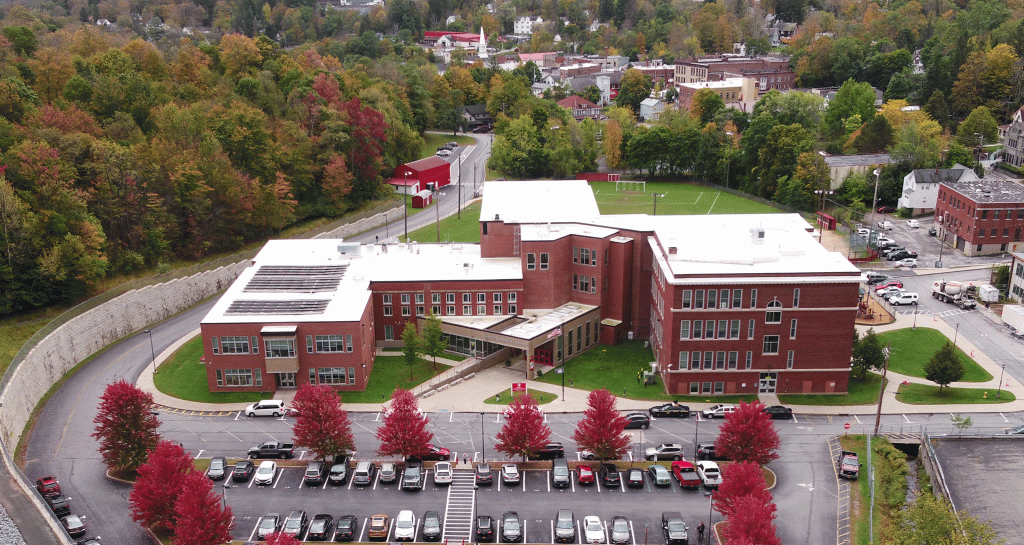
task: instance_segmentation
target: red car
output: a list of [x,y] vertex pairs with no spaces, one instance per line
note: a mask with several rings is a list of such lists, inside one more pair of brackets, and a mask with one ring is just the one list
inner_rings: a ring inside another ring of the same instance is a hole
[[451,452],[448,448],[438,447],[432,444],[427,444],[427,452],[422,456],[422,460],[427,461],[445,461],[450,459]]
[[880,213],[884,214],[889,213],[893,213],[897,211],[897,209],[891,206],[881,206],[877,208],[877,212]]
[[672,462],[671,468],[672,472],[681,488],[698,489],[701,485],[701,481],[692,463],[683,460]]
[[890,280],[890,281],[883,283],[878,284],[874,287],[876,292],[884,289],[890,287],[895,287],[902,288],[904,287],[902,282],[898,280]]
[[593,469],[588,465],[581,465],[577,467],[578,475],[578,483],[582,485],[587,484],[587,485],[595,483],[595,477]]
[[62,494],[58,481],[53,476],[47,476],[36,480],[36,487],[42,496],[54,496]]

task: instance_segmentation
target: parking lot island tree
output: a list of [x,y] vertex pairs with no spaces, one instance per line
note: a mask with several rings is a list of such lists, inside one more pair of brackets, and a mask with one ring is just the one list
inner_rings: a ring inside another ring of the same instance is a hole
[[433,314],[429,314],[426,318],[423,328],[421,338],[421,349],[423,353],[432,357],[433,361],[433,370],[437,372],[437,357],[443,354],[447,346],[441,326],[441,321],[439,317]]
[[505,422],[502,428],[496,436],[495,450],[510,456],[519,456],[524,462],[546,445],[550,438],[551,430],[544,422],[544,417],[532,395],[526,394],[514,398],[505,413]]
[[733,413],[727,414],[715,443],[716,452],[728,459],[738,462],[750,461],[762,466],[778,458],[778,450],[781,443],[778,433],[769,416],[764,411],[764,405],[756,401],[752,403],[741,402]]
[[175,545],[221,545],[231,541],[231,531],[234,527],[232,510],[224,504],[222,497],[214,492],[212,481],[199,472],[192,472],[185,477],[180,495],[174,507],[176,520],[174,541]]
[[265,541],[267,545],[301,545],[302,542],[294,537],[282,532],[275,532],[268,535],[267,536]]
[[428,444],[432,441],[434,434],[427,429],[429,419],[419,411],[417,399],[409,390],[397,389],[392,394],[390,407],[386,409],[383,423],[378,429],[375,435],[381,444],[377,451],[378,455],[385,456],[419,457],[426,453]]
[[599,389],[591,392],[587,399],[587,407],[572,436],[572,440],[578,444],[580,448],[588,450],[594,453],[595,458],[602,460],[617,459],[623,456],[630,448],[630,439],[623,429],[628,422],[625,416],[621,415],[616,408],[616,398],[607,389]]
[[354,440],[347,411],[343,410],[339,396],[330,386],[324,385],[312,386],[304,383],[297,391],[292,404],[298,414],[293,425],[293,433],[296,444],[307,447],[313,454],[315,459],[324,459],[328,456],[346,454],[354,450]]
[[129,498],[132,519],[146,527],[157,531],[164,530],[171,532],[174,528],[174,506],[180,494],[186,476],[195,471],[192,460],[178,443],[162,439],[150,453],[146,462],[138,468],[138,476]]
[[732,516],[727,518],[722,532],[725,545],[736,545],[750,543],[761,545],[781,545],[781,541],[777,535],[777,530],[774,522],[776,506],[773,502],[763,503],[761,499],[751,495],[739,498],[735,503]]
[[753,496],[759,501],[765,504],[772,504],[773,498],[767,488],[765,478],[760,465],[749,461],[730,463],[723,468],[723,480],[714,496],[714,509],[727,518],[731,517],[735,512],[737,501],[741,498]]
[[96,427],[92,436],[100,442],[99,452],[108,468],[112,470],[134,471],[146,461],[150,451],[156,447],[160,437],[157,431],[160,422],[151,411],[153,400],[152,395],[123,380],[107,385],[94,421]]
[[924,366],[925,378],[939,385],[939,392],[941,393],[943,387],[962,379],[966,371],[963,362],[956,353],[952,344],[947,341],[929,360]]
[[413,370],[420,357],[422,341],[416,329],[415,325],[409,322],[405,322],[402,337],[403,346],[402,347],[402,353],[405,363],[409,366],[410,372],[410,381],[413,381]]

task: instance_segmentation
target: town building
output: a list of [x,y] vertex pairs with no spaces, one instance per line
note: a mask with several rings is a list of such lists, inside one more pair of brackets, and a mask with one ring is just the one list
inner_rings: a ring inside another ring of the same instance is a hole
[[1010,252],[1011,259],[1009,284],[1007,290],[1007,297],[1018,302],[1024,302],[1024,252]]
[[789,58],[785,56],[764,56],[750,57],[734,55],[721,55],[721,56],[697,58],[684,61],[676,61],[674,68],[674,81],[677,86],[686,83],[699,83],[725,80],[731,78],[743,77],[755,79],[757,92],[762,95],[772,89],[777,89],[783,91],[795,89],[796,76],[789,64]]
[[544,21],[542,17],[538,16],[538,17],[523,16],[516,20],[513,24],[514,25],[513,32],[519,35],[529,35],[533,33],[535,25],[543,24]]
[[601,118],[601,107],[578,95],[572,95],[555,103],[559,106],[570,110],[573,116],[576,121],[581,121],[588,118],[597,119]]
[[934,211],[938,195],[939,184],[943,182],[952,182],[975,181],[979,179],[973,170],[956,163],[951,169],[916,169],[904,176],[902,196],[898,199],[898,208],[910,209],[912,215],[929,214]]
[[268,242],[200,323],[210,391],[268,391],[309,383],[330,385],[340,390],[365,390],[377,347],[399,346],[405,327],[414,327],[430,314],[439,317],[450,351],[476,356],[488,364],[514,359],[528,362],[530,373],[567,361],[597,345],[644,339],[654,351],[653,371],[662,375],[668,394],[841,393],[846,392],[861,272],[840,254],[827,251],[811,236],[812,228],[797,214],[693,216],[602,215],[586,180],[487,182],[480,211],[480,244],[360,244],[334,240],[280,240]]
[[399,194],[413,195],[425,190],[431,189],[435,190],[451,184],[451,176],[452,164],[436,156],[430,157],[407,163],[396,167],[388,183],[394,187]]
[[698,83],[685,83],[676,86],[679,92],[677,100],[678,107],[687,111],[691,109],[693,98],[697,92],[703,89],[710,89],[720,96],[727,107],[734,107],[743,111],[752,111],[759,97],[755,82],[752,78],[738,77],[736,78],[728,78],[723,80]]
[[1024,250],[1022,235],[1024,228],[1024,186],[1011,180],[982,180],[940,183],[935,211],[935,220],[942,243],[951,245],[968,256],[997,254]]
[[825,161],[830,173],[830,189],[837,189],[851,174],[863,174],[869,178],[869,183],[875,183],[873,171],[891,162],[891,157],[887,154],[830,155],[822,152],[825,157]]
[[641,119],[646,122],[651,122],[656,121],[664,110],[665,104],[660,99],[654,98],[648,98],[641,101],[639,114]]
[[999,127],[999,139],[1003,149],[1001,161],[1006,164],[1020,169],[1024,163],[1024,106],[1013,112],[1010,123]]

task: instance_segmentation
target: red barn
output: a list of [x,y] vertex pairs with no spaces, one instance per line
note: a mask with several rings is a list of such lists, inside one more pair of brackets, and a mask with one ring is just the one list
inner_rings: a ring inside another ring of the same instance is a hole
[[451,164],[441,158],[434,156],[401,165],[395,168],[392,179],[388,183],[395,186],[397,193],[413,195],[428,188],[427,183],[435,183],[435,190],[450,183]]

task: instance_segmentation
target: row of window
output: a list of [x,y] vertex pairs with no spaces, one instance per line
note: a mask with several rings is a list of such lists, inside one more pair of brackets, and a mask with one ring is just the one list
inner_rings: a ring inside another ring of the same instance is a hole
[[[734,370],[738,369],[739,351],[679,351],[678,356],[678,370]],[[763,355],[777,355],[779,348],[779,336],[764,336]],[[754,351],[746,351],[744,365],[746,370],[752,369]],[[790,350],[787,354],[787,368],[793,368],[795,360],[795,350]]]
[[[444,316],[457,316],[456,305],[448,305],[444,309],[445,311]],[[473,305],[462,305],[462,316],[473,316]],[[476,315],[488,315],[487,310],[487,304],[476,305]],[[503,305],[492,305],[492,315],[503,315]],[[431,307],[431,313],[435,316],[442,316],[442,308],[440,305]],[[407,317],[411,316],[411,307],[403,306],[401,309],[401,316]],[[512,315],[517,314],[517,305],[512,304],[507,306],[507,314]],[[416,306],[416,316],[425,315],[425,307],[421,306]],[[384,316],[387,317],[393,316],[392,307],[384,307]]]
[[[417,305],[423,305],[425,300],[423,292],[414,294],[404,293],[400,295],[400,301],[402,305],[409,305],[413,296]],[[462,295],[462,304],[473,304],[473,293],[465,292]],[[382,304],[386,306],[393,304],[393,294],[382,294]],[[456,304],[456,293],[445,293],[445,300],[446,304]],[[502,292],[492,292],[492,302],[497,303],[502,303],[504,296]],[[476,303],[487,303],[487,293],[477,292],[476,297]],[[432,304],[437,305],[441,304],[441,293],[431,293],[431,300]],[[510,303],[517,303],[517,292],[507,292],[507,301]]]
[[[740,339],[740,320],[680,320],[680,340],[713,339]],[[750,319],[748,323],[747,339],[753,339],[755,335],[756,320]],[[790,328],[790,339],[796,338],[798,320],[792,318]],[[766,323],[780,323],[780,319],[774,322],[766,320]]]
[[310,368],[309,373],[310,385],[354,385],[356,382],[354,367],[323,367],[319,368]]
[[[999,229],[994,228],[990,230],[988,237],[998,237]],[[1020,240],[1021,236],[1021,228],[1017,227],[1015,231],[1014,240]],[[1001,237],[1009,237],[1010,233],[1009,228],[1003,228]],[[978,231],[978,237],[981,238],[986,236],[985,229],[981,228]],[[970,228],[968,226],[968,233]]]
[[[743,289],[738,289],[702,289],[698,290],[682,290],[682,308],[687,309],[715,309],[742,308],[743,298]],[[758,301],[758,289],[750,289],[749,308],[756,308]],[[800,288],[793,288],[792,308],[799,308],[800,302]],[[770,308],[782,308],[782,303],[775,299],[766,305]]]
[[235,387],[262,386],[262,373],[260,368],[254,369],[216,369],[215,374],[218,387]]
[[[967,208],[967,215],[973,217],[976,212],[980,212],[980,219],[984,220],[988,219],[989,213],[991,211],[993,220],[999,220],[1001,216],[1007,219],[1013,219],[1015,214],[1017,219],[1024,219],[1024,209],[974,209],[972,205],[955,197],[953,194],[948,194],[944,191],[940,191],[938,202],[947,202],[947,196],[950,207],[954,209],[962,209]],[[1001,214],[1005,210],[1005,215]]]
[[[306,335],[306,353],[331,353],[354,352],[352,335]],[[221,354],[225,355],[240,354],[259,354],[259,342],[256,336],[249,337],[241,336],[224,336],[222,337],[212,337],[211,341],[213,354]],[[294,339],[264,339],[265,351],[268,358],[283,357],[291,358],[295,357]]]
[[[587,293],[596,293],[596,278],[591,276],[580,275],[572,274],[572,290]],[[607,275],[603,279],[603,292],[607,292],[608,284]]]

